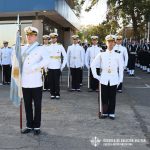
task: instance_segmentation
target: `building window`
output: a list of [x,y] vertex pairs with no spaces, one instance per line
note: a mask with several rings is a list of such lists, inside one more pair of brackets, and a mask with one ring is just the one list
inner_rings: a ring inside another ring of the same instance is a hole
[[[16,40],[16,35],[18,27],[17,26],[16,21],[0,21],[0,47],[4,46],[3,45],[3,41],[7,41],[9,42],[9,46],[13,46],[15,44]],[[26,43],[24,31],[24,29],[26,26],[30,26],[32,25],[32,21],[21,21],[21,36],[22,36],[21,40],[22,44]]]

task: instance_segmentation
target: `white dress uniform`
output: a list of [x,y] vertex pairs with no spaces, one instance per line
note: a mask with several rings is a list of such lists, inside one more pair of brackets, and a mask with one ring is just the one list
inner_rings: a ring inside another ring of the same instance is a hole
[[[83,84],[83,68],[84,70],[83,66],[81,69],[80,67],[80,86],[84,85]],[[85,50],[83,46],[81,45],[79,46],[83,47],[83,52],[85,57]],[[85,59],[85,58],[84,57],[84,59]]]
[[[47,51],[44,50],[42,46],[38,46],[34,49],[37,49],[32,51],[31,52],[26,58],[23,64],[22,73],[22,87],[26,88],[30,88],[41,87],[42,85],[42,79],[41,68],[46,66],[49,62],[48,55]],[[27,49],[28,45],[26,45],[21,48],[22,50],[22,55],[26,49]]]
[[127,66],[128,62],[128,55],[127,48],[123,46],[120,44],[121,45],[116,44],[113,49],[116,50],[120,51],[120,53],[119,53],[123,64],[124,70]]
[[[98,90],[98,80],[96,80],[95,77],[94,79],[90,68],[91,64],[95,58],[99,53],[103,51],[102,48],[101,48],[96,45],[92,45],[91,47],[88,47],[86,52],[85,59],[85,64],[88,69],[90,69],[89,72],[90,70],[90,87],[94,92],[97,88]],[[96,68],[98,75],[100,72],[100,68],[99,70],[100,66],[99,64],[96,66],[97,70]]]
[[[66,52],[64,48],[61,44],[57,43],[53,44],[50,45],[46,48],[49,54],[49,62],[48,69],[59,69],[63,70],[67,62],[67,57]],[[61,62],[61,56],[63,56],[63,62]]]
[[8,47],[3,47],[0,51],[0,55],[1,59],[0,57],[1,62],[0,62],[2,66],[3,80],[3,84],[8,83],[10,82],[11,74],[11,63],[12,65],[11,60],[12,50],[13,52],[12,48]]
[[[103,52],[97,55],[95,59],[93,61],[91,65],[92,72],[94,77],[95,78],[99,80],[101,84],[102,101],[103,107],[103,115],[107,115],[110,117],[114,117],[116,100],[116,89],[118,84],[122,81],[123,77],[123,68],[121,58],[118,52],[119,51],[115,51],[111,50],[110,52],[107,48],[106,52]],[[100,65],[101,71],[101,75],[99,76],[97,75],[96,70],[96,66],[99,65]]]
[[57,43],[53,44],[51,44],[51,45],[47,47],[48,54],[49,56],[48,73],[48,77],[50,89],[51,98],[57,97],[55,98],[58,99],[59,99],[60,93],[60,76],[61,72],[64,68],[67,62],[67,57],[66,52],[64,48],[61,44]]
[[[108,85],[109,82],[110,86],[117,85],[121,82],[122,82],[123,76],[123,67],[120,55],[117,52],[113,51],[106,50],[106,52],[103,52],[97,55],[95,59],[93,61],[91,65],[92,72],[94,77],[98,79],[99,80],[101,84]],[[100,63],[101,72],[101,76],[98,76],[96,72],[96,66],[99,65]]]
[[11,65],[12,63],[11,62],[12,48],[8,47],[5,47],[1,48],[1,52],[0,50],[1,55],[0,53],[1,59],[1,65]]
[[72,44],[72,45],[68,47],[67,54],[67,65],[69,69],[70,67],[72,79],[72,90],[76,90],[80,91],[80,69],[84,67],[85,49],[84,51],[83,47],[78,44]]
[[[41,68],[45,67],[49,62],[48,54],[47,51],[44,50],[42,46],[38,46],[38,45],[33,48],[28,55],[24,58],[24,52],[28,50],[27,49],[29,45],[24,45],[26,46],[21,47],[22,58],[23,62],[22,69],[22,80],[23,94],[25,106],[27,123],[26,122],[27,130],[23,131],[23,133],[25,133],[32,128],[36,129],[35,130],[35,132],[40,129],[41,123],[41,111],[42,93],[42,77]],[[34,109],[35,111],[33,116],[32,101],[34,101]]]
[[[101,48],[96,45],[92,45],[91,47],[88,47],[86,52],[85,59],[85,64],[88,69],[90,68],[92,62],[95,58],[102,50],[102,48]],[[97,64],[96,68],[100,68],[99,64],[98,66]]]
[[71,68],[80,68],[84,67],[85,49],[84,51],[83,47],[78,44],[72,44],[72,45],[68,47],[67,54],[67,66]]
[[[48,77],[47,70],[48,72],[47,67],[46,65],[44,69],[43,67],[42,74],[42,76],[43,80],[42,78],[43,82],[43,91],[50,90],[48,79]],[[43,49],[47,51],[47,46],[48,48],[49,44],[43,44],[42,47],[45,48]]]
[[24,103],[26,115],[26,120],[27,120],[26,124],[26,128],[21,132],[24,134],[26,134],[32,131],[33,128],[34,135],[39,135],[40,133],[41,119],[41,114],[42,94],[42,73],[41,71],[47,64],[48,66],[49,60],[47,51],[44,50],[43,46],[40,46],[38,42],[36,41],[38,33],[38,29],[34,27],[30,26],[24,28],[27,40],[30,44],[28,44],[24,46],[21,47],[22,67],[22,87]]
[[[123,71],[124,73],[124,69],[127,67],[128,61],[128,53],[126,47],[125,47],[120,44],[121,45],[116,44],[113,49],[116,50],[118,50],[120,53],[119,52],[123,66]],[[122,81],[119,85],[117,89],[118,92],[122,92],[122,87],[123,79]]]

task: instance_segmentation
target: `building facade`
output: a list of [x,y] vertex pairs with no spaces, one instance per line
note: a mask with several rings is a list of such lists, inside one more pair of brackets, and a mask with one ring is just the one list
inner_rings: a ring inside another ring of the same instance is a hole
[[59,35],[59,42],[60,42],[66,47],[71,43],[70,38],[70,37],[74,32],[80,28],[79,20],[72,10],[74,6],[73,0],[28,0],[30,1],[24,0],[12,0],[14,1],[6,0],[1,0],[0,11],[0,42],[1,44],[3,40],[12,41],[9,43],[13,44],[15,41],[15,35],[17,27],[16,26],[17,15],[19,14],[20,18],[21,25],[21,29],[22,43],[25,43],[25,36],[23,31],[24,27],[31,25],[37,27],[39,30],[38,40],[41,44],[42,42],[42,35],[46,34],[50,34],[52,32],[57,32]]

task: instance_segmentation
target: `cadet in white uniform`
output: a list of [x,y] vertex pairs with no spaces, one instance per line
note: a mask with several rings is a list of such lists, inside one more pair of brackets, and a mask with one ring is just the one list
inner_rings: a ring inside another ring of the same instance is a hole
[[0,53],[0,57],[2,68],[2,74],[3,78],[2,81],[3,79],[2,83],[5,85],[6,84],[10,84],[11,74],[11,64],[12,64],[11,62],[12,48],[8,47],[8,43],[9,42],[5,41],[3,42],[4,46],[5,47],[1,48]]
[[[41,118],[41,113],[42,93],[42,78],[41,69],[49,63],[48,55],[41,45],[40,47],[39,44],[37,41],[37,39],[38,29],[34,27],[29,26],[24,29],[26,35],[27,41],[28,44],[27,44],[21,48],[22,54],[22,64],[23,62],[22,69],[22,84],[24,104],[25,104],[26,120],[27,120],[26,127],[22,132],[24,134],[28,133],[32,131],[33,128],[34,130],[34,134],[36,135],[40,134]],[[32,102],[34,102],[34,109],[32,106]]]
[[80,91],[80,69],[84,67],[84,62],[85,52],[83,48],[83,47],[78,44],[79,37],[78,35],[74,35],[72,36],[73,40],[73,44],[72,45],[68,47],[67,54],[67,67],[70,69],[72,78],[72,87],[71,91]]
[[[48,74],[47,70],[48,72],[47,68],[43,68],[42,72],[43,76],[43,91],[49,90],[50,89],[48,79]],[[43,46],[44,50],[47,50],[47,48],[50,44],[49,45],[50,36],[48,35],[43,35]]]
[[[84,85],[83,84],[83,68],[80,68],[80,86]],[[85,50],[83,46],[82,45],[81,40],[79,38],[78,43],[79,45],[83,47],[83,48],[84,56],[85,54]]]
[[[126,47],[125,47],[121,45],[122,43],[122,36],[118,36],[120,35],[116,36],[116,44],[114,48],[114,50],[118,50],[120,53],[119,52],[122,61],[123,67],[123,73],[125,68],[126,69],[128,62],[128,53]],[[117,88],[117,91],[120,93],[122,93],[122,87],[123,79],[122,81]]]
[[[92,42],[92,46],[87,48],[85,59],[85,64],[88,70],[89,72],[90,70],[90,82],[89,80],[90,84],[90,88],[89,86],[91,93],[92,91],[96,91],[98,88],[98,80],[94,78],[91,71],[91,67],[90,67],[92,62],[97,55],[104,50],[101,49],[103,48],[98,47],[97,42],[98,44],[98,36],[91,36]],[[97,74],[100,75],[100,65],[97,65],[96,68]]]
[[62,72],[67,62],[67,59],[66,52],[63,46],[62,45],[62,44],[57,43],[57,39],[58,35],[57,33],[51,33],[50,36],[51,41],[51,45],[49,46],[48,47],[49,58],[48,73],[49,86],[50,88],[51,99],[55,99],[53,98],[59,99],[60,97],[60,78],[61,70]]
[[[91,65],[91,67],[94,78],[98,79],[101,84],[101,90],[103,110],[102,118],[108,117],[108,115],[110,119],[115,119],[115,114],[116,96],[116,90],[117,86],[121,81],[122,83],[123,74],[123,70],[121,58],[118,50],[114,51],[113,48],[115,44],[115,38],[113,35],[109,35],[105,37],[107,48],[105,52],[99,53],[93,61]],[[100,76],[96,73],[96,69],[97,65],[100,65],[101,70],[101,74]]]

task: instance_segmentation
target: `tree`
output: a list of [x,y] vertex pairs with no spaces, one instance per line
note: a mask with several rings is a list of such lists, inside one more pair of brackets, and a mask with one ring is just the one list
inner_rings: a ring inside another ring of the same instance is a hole
[[[145,24],[147,24],[149,20],[150,22],[150,0],[112,0],[108,0],[107,3],[108,7],[107,16],[107,21],[105,21],[109,24],[111,24],[111,29],[115,29],[113,28],[115,27],[119,28],[118,22],[120,21],[122,22],[122,26],[125,27],[130,24],[132,24],[133,28],[133,34],[135,39],[137,39],[141,38],[142,35],[143,37],[143,31],[144,33],[146,29],[145,26]],[[86,11],[90,11],[93,6],[101,0],[92,0],[89,2],[91,2],[89,6],[86,9]],[[80,3],[80,10],[82,7],[85,2],[85,0],[81,0]],[[112,31],[113,32],[116,30]]]

